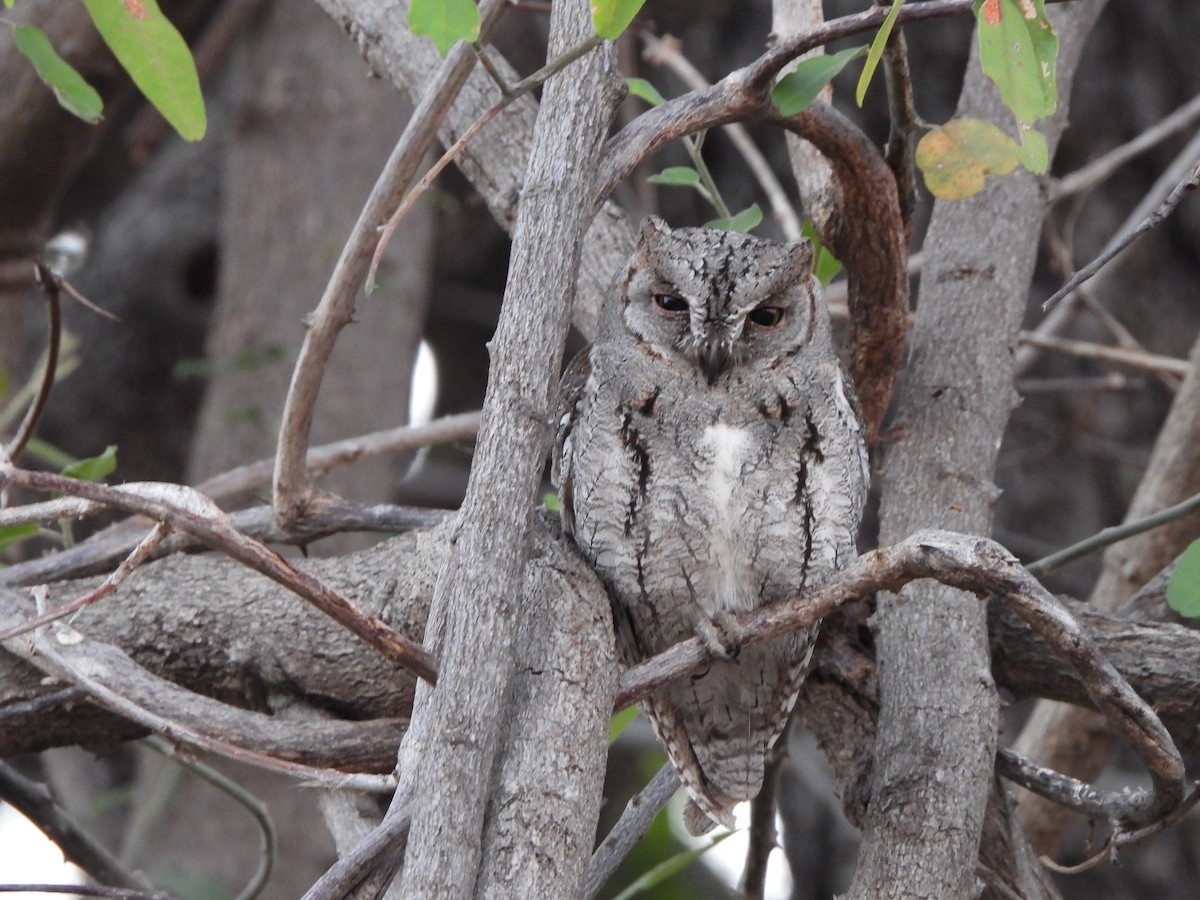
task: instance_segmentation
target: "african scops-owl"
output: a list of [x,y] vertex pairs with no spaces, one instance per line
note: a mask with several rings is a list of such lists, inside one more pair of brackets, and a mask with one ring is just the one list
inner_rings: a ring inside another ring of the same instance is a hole
[[[562,417],[553,465],[565,530],[601,577],[612,599],[619,647],[628,665],[699,633],[710,645],[727,637],[730,616],[798,595],[852,560],[868,482],[867,457],[855,404],[832,348],[829,320],[807,240],[784,245],[742,234],[697,228],[675,229],[652,217],[642,225],[632,257],[615,282],[596,341],[576,356],[562,378]],[[766,753],[783,730],[808,666],[816,635],[816,627],[727,652],[701,671],[658,690],[643,706],[692,799],[684,820],[695,834],[732,821],[732,806],[760,792]]]

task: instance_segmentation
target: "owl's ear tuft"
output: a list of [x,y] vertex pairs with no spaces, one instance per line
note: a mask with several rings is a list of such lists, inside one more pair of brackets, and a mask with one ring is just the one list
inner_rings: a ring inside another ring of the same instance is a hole
[[655,246],[662,237],[669,233],[671,229],[664,220],[656,216],[648,216],[641,224],[637,238],[638,249],[643,250]]
[[814,247],[812,241],[806,238],[801,238],[786,245],[788,257],[788,269],[797,275],[812,274],[814,262]]

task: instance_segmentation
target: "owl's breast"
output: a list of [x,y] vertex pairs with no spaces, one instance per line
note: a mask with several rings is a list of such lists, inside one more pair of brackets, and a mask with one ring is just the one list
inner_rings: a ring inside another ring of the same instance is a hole
[[764,420],[740,421],[717,410],[683,404],[669,415],[663,407],[648,414],[636,403],[620,409],[607,423],[591,417],[574,444],[575,539],[619,600],[627,606],[653,610],[656,626],[673,640],[691,633],[699,621],[722,612],[738,613],[793,594],[804,586],[809,568],[822,562],[812,554],[813,492],[822,490],[822,478],[815,468],[798,481],[803,450],[800,438]]

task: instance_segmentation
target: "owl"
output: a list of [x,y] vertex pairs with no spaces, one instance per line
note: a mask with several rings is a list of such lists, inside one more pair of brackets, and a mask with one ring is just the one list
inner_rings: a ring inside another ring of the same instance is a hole
[[632,257],[615,281],[596,340],[575,357],[564,373],[552,478],[558,489],[564,529],[604,582],[612,600],[618,645],[626,664],[633,664],[698,633],[718,654],[707,668],[658,690],[642,704],[690,796],[684,822],[695,835],[732,821],[732,807],[760,792],[766,755],[783,730],[810,661],[817,627],[739,648],[729,639],[731,617],[813,588],[852,559],[869,478],[863,431],[853,395],[833,351],[828,313],[813,268],[813,246],[804,240],[782,245],[748,235],[700,228],[672,229],[658,218],[643,222]]

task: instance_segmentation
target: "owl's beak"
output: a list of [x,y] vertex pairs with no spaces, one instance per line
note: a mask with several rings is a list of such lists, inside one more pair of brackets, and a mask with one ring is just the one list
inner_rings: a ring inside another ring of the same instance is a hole
[[713,385],[720,376],[729,368],[731,357],[729,346],[718,330],[707,327],[704,338],[699,347],[699,360],[702,365],[709,385]]

